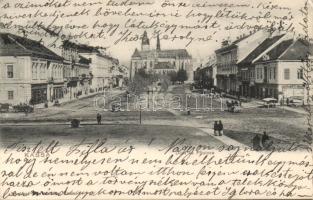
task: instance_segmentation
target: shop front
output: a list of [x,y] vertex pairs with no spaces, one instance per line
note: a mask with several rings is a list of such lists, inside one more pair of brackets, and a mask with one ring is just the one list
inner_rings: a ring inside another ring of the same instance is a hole
[[54,85],[53,88],[53,92],[52,99],[53,101],[56,100],[62,99],[64,96],[64,85],[62,84],[58,85]]
[[281,87],[283,96],[287,98],[288,97],[304,97],[304,89],[303,85],[293,85],[289,84],[291,85],[282,85]]
[[278,99],[278,85],[274,84],[256,84],[255,90],[256,94],[256,98],[262,99],[265,98],[274,98]]
[[47,84],[32,84],[31,87],[31,104],[36,105],[36,104],[45,103],[47,100]]

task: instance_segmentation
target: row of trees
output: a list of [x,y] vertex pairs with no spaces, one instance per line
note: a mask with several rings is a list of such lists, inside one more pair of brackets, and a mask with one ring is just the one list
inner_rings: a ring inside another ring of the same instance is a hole
[[134,94],[138,95],[144,92],[148,91],[148,87],[154,84],[154,83],[158,83],[158,87],[159,87],[161,91],[166,91],[171,83],[174,84],[177,82],[184,83],[188,78],[186,70],[182,69],[176,72],[174,71],[167,74],[161,75],[163,74],[148,73],[143,69],[139,69],[135,74],[132,80],[128,85],[128,91],[133,93]]
[[180,69],[180,70],[176,72],[174,71],[170,72],[168,75],[172,83],[175,84],[177,82],[184,83],[188,78],[187,71],[183,69]]

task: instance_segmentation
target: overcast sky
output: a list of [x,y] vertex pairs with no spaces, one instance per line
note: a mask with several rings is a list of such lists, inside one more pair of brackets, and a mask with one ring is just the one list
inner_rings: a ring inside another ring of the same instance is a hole
[[[73,24],[81,25],[85,24],[90,27],[83,31],[92,31],[96,33],[100,29],[96,30],[91,28],[95,21],[99,20],[100,24],[106,23],[119,24],[119,27],[114,35],[111,37],[106,34],[106,39],[78,39],[77,42],[98,46],[109,47],[108,52],[113,56],[117,58],[124,64],[129,64],[130,58],[135,48],[140,49],[140,41],[126,42],[122,42],[115,45],[114,42],[121,36],[117,33],[127,30],[124,26],[129,17],[111,16],[101,16],[95,17],[94,13],[102,6],[100,5],[89,6],[85,8],[90,10],[89,16],[61,19],[56,19],[55,25]],[[233,41],[240,35],[250,33],[247,30],[242,32],[237,30],[225,31],[223,27],[232,23],[236,24],[242,22],[242,20],[236,20],[221,18],[218,21],[222,28],[213,29],[212,28],[196,30],[193,30],[192,37],[207,37],[213,34],[211,41],[195,41],[187,47],[188,40],[175,40],[174,42],[167,40],[161,40],[161,49],[186,48],[195,59],[205,62],[221,44],[222,40],[228,38]],[[273,10],[272,14],[284,15],[291,11],[294,17],[292,21],[298,33],[303,33],[302,28],[299,24],[304,17],[299,10],[304,4],[304,0],[277,0],[272,2],[272,6],[277,3],[283,7],[288,7],[292,10]],[[169,24],[184,25],[189,26],[196,25],[198,21],[203,19],[203,16],[199,17],[188,18],[182,17],[163,17],[153,18],[143,17],[131,18],[137,22],[143,20],[148,24],[155,20]],[[252,4],[249,8],[227,8],[235,13],[239,13],[247,12],[248,15],[263,16],[268,10],[262,10],[254,8],[261,2],[268,5],[269,1],[254,0],[252,1],[243,0],[240,4]],[[161,9],[159,0],[153,5],[139,7],[131,6],[133,11],[142,12],[151,12],[174,13],[179,9],[170,7]],[[201,8],[203,9],[196,8],[180,9],[179,13],[183,15],[189,12],[193,9],[194,13],[201,12],[209,15],[214,14],[221,8],[213,7]],[[46,26],[53,21],[53,17],[47,18],[36,17],[38,18],[32,18],[15,20],[14,23],[23,25],[28,24],[32,24],[35,20],[43,21]],[[0,10],[0,16],[4,14],[13,15],[17,15],[23,13],[34,13],[37,9],[19,9],[11,8]],[[225,1],[217,0],[211,0],[209,1],[198,1],[203,3],[206,2],[211,4],[218,3],[232,3],[239,4],[236,0]],[[182,30],[178,28],[172,35],[169,33],[172,29],[165,34],[172,36],[175,34],[178,36],[187,34],[190,30]],[[102,11],[108,10],[124,11],[128,9],[124,7],[107,7],[103,6]],[[145,29],[130,29],[132,36],[141,35]],[[74,8],[72,7],[58,9],[66,13],[74,13]],[[11,6],[20,0],[1,0],[0,5],[3,5],[9,1]],[[49,8],[41,8],[40,11],[49,13],[53,13],[57,9]],[[75,33],[79,30],[63,30],[62,33],[66,34]],[[264,24],[265,21],[256,22],[255,20],[246,22],[252,24]],[[154,37],[150,42],[153,49],[156,45],[156,41]],[[32,34],[27,37],[38,40],[41,38]],[[148,36],[152,37],[153,29],[147,29]],[[9,31],[17,34],[17,30],[6,30],[2,29],[1,31]],[[38,3],[43,1],[29,0],[28,2]],[[85,7],[79,7],[76,11],[82,11]],[[52,38],[44,38],[44,41],[51,41]],[[187,3],[194,3],[197,1],[184,1]],[[90,0],[86,2],[97,2],[97,0]],[[108,0],[100,1],[105,4]],[[9,21],[3,18],[0,21]],[[206,24],[210,25],[213,19]],[[80,3],[83,1],[75,0]],[[164,29],[158,29],[164,32]],[[169,1],[175,3],[176,1]],[[287,21],[285,23],[291,23]],[[161,39],[163,35],[161,33]]]

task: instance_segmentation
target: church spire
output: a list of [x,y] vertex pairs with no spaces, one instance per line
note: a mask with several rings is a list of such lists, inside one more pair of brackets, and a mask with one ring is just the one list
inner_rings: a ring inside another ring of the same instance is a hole
[[145,51],[150,49],[150,43],[149,39],[147,35],[147,33],[145,30],[142,37],[142,41],[141,48],[144,52]]
[[157,36],[157,47],[156,47],[159,52],[161,49],[160,42],[159,33]]

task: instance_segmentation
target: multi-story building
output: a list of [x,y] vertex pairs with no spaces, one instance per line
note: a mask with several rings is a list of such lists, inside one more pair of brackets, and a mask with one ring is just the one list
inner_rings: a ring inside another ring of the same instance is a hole
[[[13,104],[26,103],[38,104],[43,103],[52,99],[56,96],[61,96],[60,92],[64,89],[63,70],[63,58],[57,55],[45,47],[39,42],[22,37],[17,36],[9,33],[0,33],[0,102]],[[53,88],[61,88],[56,90]],[[52,83],[51,80],[55,80]]]
[[217,63],[217,87],[222,90],[228,93],[235,94],[239,94],[239,88],[240,82],[238,76],[238,68],[237,64],[239,63],[268,37],[269,33],[265,31],[258,31],[246,36],[242,36],[233,42],[231,43],[228,41],[223,41],[221,48],[215,51],[216,55]]
[[90,75],[92,76],[91,83],[91,89],[95,91],[95,92],[102,91],[105,89],[103,88],[111,87],[113,83],[112,76],[112,69],[116,67],[115,66],[119,65],[119,63],[118,59],[116,59],[104,53],[103,53],[98,49],[94,47],[86,45],[80,45],[78,49],[78,51],[79,55],[84,56],[84,57],[89,59],[90,61]]
[[91,78],[89,72],[89,68],[90,60],[78,54],[79,45],[69,41],[67,40],[63,42],[62,47],[62,56],[64,59],[63,65],[64,67],[64,73],[63,71],[65,82],[66,80],[66,88],[68,88],[64,91],[64,95],[69,99],[77,98],[81,95],[85,95],[89,93],[90,86],[89,83],[89,79]]
[[273,48],[286,37],[286,34],[282,34],[274,36],[274,35],[270,37],[265,40],[258,46],[245,58],[240,62],[238,64],[238,75],[240,83],[239,84],[240,90],[240,94],[241,96],[250,97],[256,97],[255,76],[255,62],[265,54]]
[[157,37],[157,42],[156,49],[151,49],[150,44],[150,39],[149,39],[146,31],[145,31],[142,38],[141,45],[141,49],[140,51],[136,48],[131,58],[130,73],[130,80],[139,69],[145,69],[149,73],[166,74],[172,71],[178,71],[179,69],[183,69],[187,71],[188,78],[187,82],[193,82],[193,71],[192,58],[190,54],[188,53],[186,49],[177,49],[161,50],[161,46],[159,37]]
[[313,55],[313,51],[312,46],[306,41],[302,39],[288,39],[282,41],[277,45],[265,54],[255,62],[255,78],[256,96],[260,98],[271,97],[277,98],[279,100],[288,98],[293,97],[299,97],[304,98],[306,93],[304,85],[304,79],[305,62],[303,62]]
[[214,59],[210,60],[204,65],[201,65],[194,73],[194,80],[197,86],[198,87],[204,89],[210,89],[215,87],[216,85],[216,60]]

